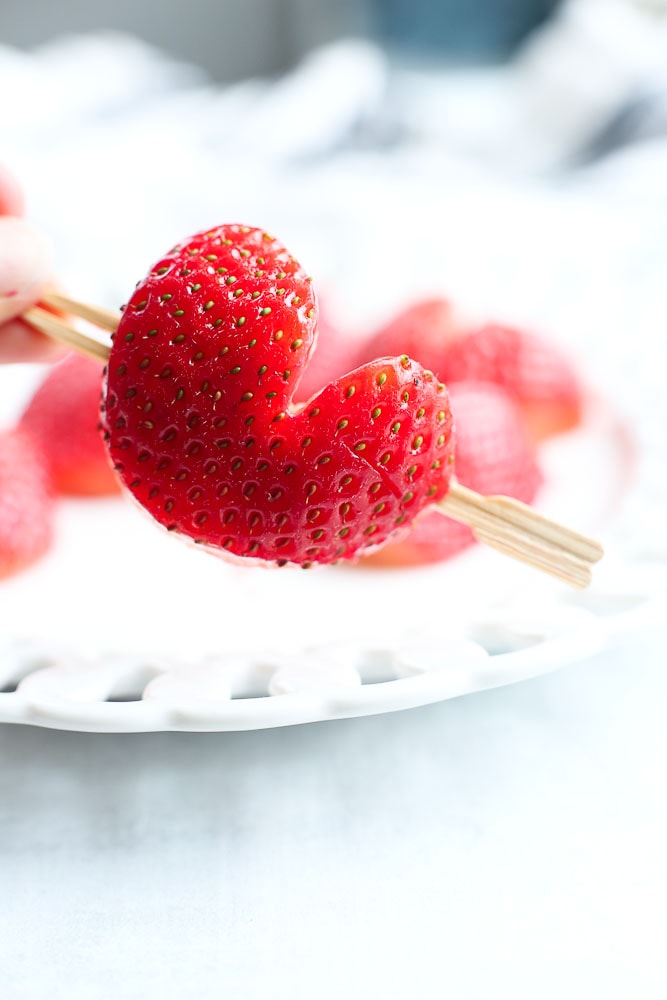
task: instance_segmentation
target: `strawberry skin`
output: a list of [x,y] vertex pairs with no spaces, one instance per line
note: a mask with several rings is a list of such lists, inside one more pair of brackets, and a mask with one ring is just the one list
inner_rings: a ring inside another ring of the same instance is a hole
[[123,313],[109,360],[103,409],[104,434],[115,469],[135,498],[165,527],[229,555],[305,565],[354,558],[361,548],[380,544],[429,504],[447,493],[452,461],[451,416],[446,388],[409,358],[386,358],[363,367],[328,385],[299,410],[290,404],[315,343],[316,301],[307,275],[280,242],[258,229],[229,224],[196,235],[169,252],[137,287]]
[[[448,386],[456,431],[456,476],[459,483],[485,495],[504,494],[529,503],[533,500],[542,481],[534,450],[527,436],[520,412],[510,397],[503,389],[490,383],[460,382]],[[379,566],[412,566],[440,561],[451,557],[475,542],[473,534],[466,525],[427,509],[413,524],[404,538],[390,543],[363,562]]]
[[26,432],[18,430],[0,432],[0,579],[8,576],[30,565],[45,553],[49,546],[52,534],[52,500],[49,489],[49,479],[44,457],[38,446]]
[[551,434],[563,431],[577,425],[581,420],[582,395],[579,381],[569,361],[554,345],[530,332],[499,324],[488,324],[472,332],[463,340],[450,344],[442,364],[436,371],[448,383],[469,380],[492,382],[504,388],[521,408],[522,414],[532,439],[538,441]]
[[110,464],[99,430],[99,409],[102,390],[102,366],[90,358],[77,354],[70,354],[52,368],[36,391],[20,421],[20,426],[30,432],[41,447],[48,461],[53,489],[61,494],[91,496],[118,493],[118,483]]

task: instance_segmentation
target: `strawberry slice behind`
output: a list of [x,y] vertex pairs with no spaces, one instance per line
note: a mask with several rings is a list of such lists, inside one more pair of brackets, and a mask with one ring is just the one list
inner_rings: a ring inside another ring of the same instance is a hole
[[315,342],[316,304],[309,278],[281,243],[260,230],[241,226],[222,226],[191,238],[163,258],[134,292],[115,335],[108,368],[103,417],[108,448],[117,473],[136,499],[165,527],[229,555],[305,565],[352,558],[364,547],[377,545],[447,491],[452,461],[451,416],[445,387],[407,357],[387,358],[359,368],[325,387],[300,410],[291,401]]
[[438,373],[447,383],[471,380],[492,382],[502,387],[509,393],[520,408],[527,429],[533,441],[539,441],[550,435],[570,429],[580,424],[582,407],[582,389],[574,368],[558,347],[534,333],[493,322],[473,331],[465,338],[450,345]]
[[[533,501],[542,481],[535,451],[526,433],[520,412],[508,394],[501,388],[490,383],[463,382],[450,385],[449,390],[456,431],[456,476],[459,483],[486,495],[503,494],[529,503]],[[404,538],[390,543],[362,563],[384,567],[414,566],[446,560],[474,543],[474,536],[468,526],[428,509],[414,522]]]
[[33,396],[20,420],[20,426],[31,433],[42,449],[49,467],[53,489],[60,494],[80,496],[96,496],[117,493],[119,488],[117,478],[114,474],[99,429],[99,409],[102,390],[102,365],[84,355],[71,353],[51,368]]
[[53,506],[49,486],[49,477],[44,457],[39,447],[26,432],[19,430],[0,431],[0,580],[31,565],[46,552],[51,542]]
[[407,354],[438,375],[442,367],[449,345],[461,338],[467,331],[462,318],[455,306],[449,300],[439,297],[416,300],[390,318],[388,322],[367,337],[357,349],[356,364],[361,364],[380,356]]

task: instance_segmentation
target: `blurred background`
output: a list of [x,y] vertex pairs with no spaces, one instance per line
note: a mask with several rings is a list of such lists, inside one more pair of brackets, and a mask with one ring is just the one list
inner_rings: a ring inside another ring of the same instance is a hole
[[[17,4],[0,0],[0,87],[4,96],[0,157],[26,188],[29,217],[52,239],[57,278],[78,297],[117,309],[153,260],[185,235],[228,220],[269,228],[289,246],[313,275],[328,322],[346,338],[361,337],[419,298],[446,297],[475,324],[497,320],[539,332],[565,346],[590,390],[612,401],[639,443],[638,486],[628,516],[628,537],[638,517],[664,540],[664,445],[656,416],[664,399],[665,316],[667,305],[667,0],[294,0],[196,0],[186,5],[70,1],[56,6],[42,0]],[[37,372],[0,372],[0,420],[10,423]]]
[[163,4],[158,17],[153,6],[118,0],[113,5],[87,0],[71,0],[55,6],[47,0],[37,0],[19,5],[2,0],[0,21],[1,37],[5,43],[26,47],[45,42],[57,34],[108,29],[128,32],[202,67],[217,81],[233,81],[253,75],[278,74],[294,66],[309,49],[339,37],[353,35],[379,38],[392,46],[421,55],[426,51],[455,60],[497,58],[506,54],[553,10],[558,0],[472,0],[463,4],[455,0],[418,0],[409,4],[401,0],[198,0],[187,5]]

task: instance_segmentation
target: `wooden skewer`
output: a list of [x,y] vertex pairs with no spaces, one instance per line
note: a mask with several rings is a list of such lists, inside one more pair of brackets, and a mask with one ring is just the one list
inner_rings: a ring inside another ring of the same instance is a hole
[[[591,578],[590,560],[577,554],[576,550],[565,544],[556,544],[539,536],[540,525],[545,519],[527,506],[521,526],[513,525],[497,515],[493,503],[498,498],[481,496],[453,481],[446,497],[435,506],[436,510],[468,525],[479,540],[503,552],[579,587],[588,587]],[[531,521],[530,514],[535,514],[535,524]],[[475,500],[471,503],[469,497],[470,492]],[[548,522],[556,528],[561,527],[553,522]],[[485,500],[489,501],[488,506],[484,506]]]
[[22,314],[22,319],[35,329],[78,351],[105,362],[109,359],[110,347],[83,333],[56,316],[46,310],[37,306],[29,309]]
[[440,512],[469,525],[478,540],[580,587],[588,586],[591,578],[590,567],[602,557],[602,547],[595,541],[551,520],[520,501],[501,496],[482,496],[454,481],[445,498],[435,507]]
[[500,533],[486,532],[482,530],[472,530],[478,540],[504,554],[530,565],[575,587],[584,589],[590,585],[592,579],[591,566],[563,552],[557,555],[552,552],[547,552],[543,555],[523,540],[516,543]]
[[[483,496],[453,481],[445,498],[434,506],[441,513],[468,525],[479,540],[498,550],[578,587],[587,587],[591,580],[591,566],[603,556],[603,550],[598,542],[553,521],[517,500],[503,496]],[[31,326],[77,350],[103,361],[109,360],[110,347],[78,330],[64,320],[37,306],[26,311],[22,316]],[[108,310],[72,299],[54,291],[43,296],[42,305],[79,317],[107,331],[116,331],[120,319],[119,315]]]
[[455,517],[454,509],[470,511],[493,517],[494,521],[501,520],[520,529],[524,528],[534,535],[577,556],[586,561],[593,563],[599,561],[603,554],[602,546],[597,542],[549,519],[521,501],[505,496],[482,496],[459,484],[454,493],[450,492],[444,502],[450,508],[445,511],[449,516]]
[[113,332],[117,329],[120,319],[120,315],[113,311],[94,305],[80,302],[57,292],[49,292],[42,297],[42,303],[54,309],[77,316],[105,330]]

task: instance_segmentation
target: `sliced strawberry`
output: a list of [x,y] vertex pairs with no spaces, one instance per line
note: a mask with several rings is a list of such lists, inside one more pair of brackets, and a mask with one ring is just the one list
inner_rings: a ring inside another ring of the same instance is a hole
[[464,339],[450,345],[441,366],[435,369],[438,375],[448,383],[469,380],[492,382],[503,387],[521,407],[522,414],[533,440],[538,441],[551,434],[565,430],[577,425],[581,419],[582,397],[580,384],[572,365],[557,347],[543,338],[523,330],[499,324],[489,324],[474,331]]
[[23,216],[25,209],[25,201],[22,189],[14,176],[7,168],[0,164],[0,216],[8,215],[18,217]]
[[0,431],[0,578],[8,576],[30,565],[46,552],[51,541],[52,529],[52,501],[49,490],[49,479],[44,457],[38,446],[27,433],[19,430]]
[[258,229],[229,224],[194,236],[167,254],[134,291],[114,339],[108,370],[103,418],[109,450],[119,476],[136,498],[160,523],[214,549],[279,563],[324,563],[355,556],[362,547],[379,544],[432,501],[446,494],[452,465],[451,417],[446,389],[408,357],[378,360],[328,385],[297,413],[291,401],[315,342],[316,304],[310,280],[280,242]]
[[383,326],[364,340],[357,353],[356,364],[361,364],[381,356],[406,354],[437,374],[441,370],[448,346],[466,333],[461,316],[451,302],[442,298],[432,298],[415,302],[404,309]]
[[[461,484],[486,495],[505,494],[529,503],[533,500],[542,480],[534,451],[527,437],[519,411],[507,393],[499,387],[489,383],[462,382],[448,386],[456,431],[456,477]],[[392,566],[416,565],[440,561],[448,558],[475,542],[471,530],[463,524],[428,509],[413,524],[405,537],[389,544],[363,561],[363,565]]]
[[71,353],[50,370],[34,395],[20,421],[20,426],[29,431],[39,443],[48,459],[53,487],[57,492],[72,495],[103,495],[117,492],[119,488],[99,431],[99,409],[102,390],[102,366],[91,358]]

